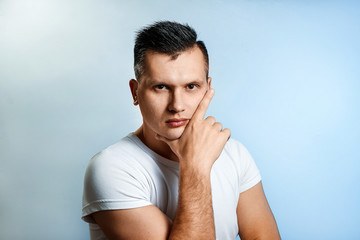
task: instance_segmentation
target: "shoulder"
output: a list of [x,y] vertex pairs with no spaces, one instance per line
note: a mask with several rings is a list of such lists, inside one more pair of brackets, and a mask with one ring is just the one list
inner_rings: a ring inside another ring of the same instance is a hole
[[228,169],[236,172],[241,175],[247,169],[247,165],[252,162],[253,162],[253,160],[250,154],[244,145],[240,142],[234,139],[230,138],[226,144],[218,160],[214,163],[219,166],[217,167],[223,169]]
[[248,151],[244,145],[240,142],[232,138],[230,138],[226,144],[224,148],[224,149],[223,153],[227,155],[232,159],[238,161],[246,160],[249,156],[250,155]]
[[230,139],[225,146],[222,155],[221,154],[222,160],[222,169],[229,168],[231,167],[237,174],[239,182],[239,187],[241,192],[244,191],[253,186],[261,180],[260,173],[251,155],[247,149],[243,144],[238,141],[234,139]]
[[[124,155],[126,156],[133,155],[133,154],[138,152],[139,148],[135,142],[133,140],[131,135],[128,135],[117,142],[104,149],[95,155],[92,159],[98,160],[99,159],[107,159],[116,157],[117,158]],[[134,150],[138,150],[136,151],[134,153]]]
[[136,142],[132,141],[131,137],[127,136],[122,139],[118,142],[106,148],[95,155],[91,159],[86,170],[84,178],[84,197],[88,203],[89,202],[105,199],[109,199],[120,198],[119,194],[122,190],[136,189],[140,189],[146,185],[147,181],[147,169],[141,164],[147,156],[145,152],[140,150],[142,149],[137,146]]
[[106,148],[95,155],[91,159],[86,170],[85,177],[85,184],[96,185],[100,184],[105,185],[113,183],[113,181],[117,181],[127,176],[132,176],[137,175],[139,179],[141,179],[143,166],[140,165],[141,160],[147,157],[145,152],[141,150],[133,140],[128,136],[122,139],[116,143]]
[[245,148],[243,144],[237,140],[236,140],[232,138],[230,138],[227,142],[225,146],[225,148]]
[[97,153],[90,161],[86,171],[84,179],[83,198],[82,204],[83,206],[83,219],[86,221],[93,221],[90,216],[92,213],[103,210],[116,209],[125,209],[149,205],[150,187],[148,183],[146,168],[140,164],[146,156],[146,155],[129,136],[122,139],[118,142]]
[[90,160],[88,168],[95,168],[108,167],[110,168],[115,166],[113,165],[120,165],[124,167],[132,164],[127,163],[132,160],[137,159],[142,156],[143,152],[139,146],[132,140],[131,136],[126,136],[119,141],[113,144],[94,155]]

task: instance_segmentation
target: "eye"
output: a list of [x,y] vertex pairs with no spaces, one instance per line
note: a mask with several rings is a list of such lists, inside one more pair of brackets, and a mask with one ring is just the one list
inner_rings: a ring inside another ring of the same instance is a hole
[[167,88],[166,85],[160,84],[161,85],[156,85],[154,88],[158,90],[163,90]]
[[192,90],[193,89],[197,88],[197,85],[195,84],[189,84],[187,87],[187,88]]

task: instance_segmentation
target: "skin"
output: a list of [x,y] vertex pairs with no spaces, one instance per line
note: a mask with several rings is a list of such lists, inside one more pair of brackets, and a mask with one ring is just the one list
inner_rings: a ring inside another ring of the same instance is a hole
[[[179,55],[175,60],[168,55],[147,51],[145,61],[147,67],[139,82],[133,79],[129,83],[135,105],[139,105],[143,118],[143,124],[135,133],[149,148],[161,155],[180,164],[179,179],[179,196],[176,216],[173,222],[155,206],[148,206],[134,209],[102,211],[92,214],[95,220],[109,239],[216,239],[211,195],[210,172],[214,163],[219,156],[230,136],[230,130],[225,128],[212,117],[204,117],[215,91],[211,87],[211,78],[206,79],[205,64],[202,53],[199,48],[195,46]],[[241,194],[238,201],[237,211],[240,239],[280,239],[276,223],[266,199],[261,182],[255,186]]]
[[182,119],[189,121],[206,93],[211,87],[211,78],[206,79],[203,56],[199,48],[195,48],[181,54],[173,61],[169,55],[161,54],[148,51],[145,58],[146,66],[146,70],[139,82],[135,80],[131,80],[129,84],[134,99],[134,103],[139,105],[143,119],[143,125],[135,134],[150,148],[161,155],[177,162],[179,157],[173,152],[168,144],[163,141],[156,138],[157,134],[158,135],[170,140],[179,139],[184,131],[187,124],[179,127],[169,127],[168,121],[174,119]]

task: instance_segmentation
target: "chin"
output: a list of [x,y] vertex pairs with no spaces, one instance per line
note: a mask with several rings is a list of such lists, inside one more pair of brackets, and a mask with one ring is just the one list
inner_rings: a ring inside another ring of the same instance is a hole
[[184,128],[182,127],[178,127],[180,128],[172,129],[170,130],[165,133],[164,134],[163,136],[170,140],[174,140],[179,139],[182,135],[184,131]]

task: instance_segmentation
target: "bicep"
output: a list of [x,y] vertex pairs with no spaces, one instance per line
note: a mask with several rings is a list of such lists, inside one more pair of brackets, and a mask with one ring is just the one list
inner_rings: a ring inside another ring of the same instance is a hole
[[237,207],[237,215],[239,230],[239,234],[242,239],[280,239],[280,237],[277,226],[275,220],[268,203],[263,190],[262,184],[260,181],[258,184],[246,191],[240,194]]
[[93,214],[93,217],[104,233],[110,240],[125,239],[167,239],[170,232],[171,224],[171,220],[154,205],[150,205],[148,206],[130,209],[118,210],[112,210],[100,211]]

